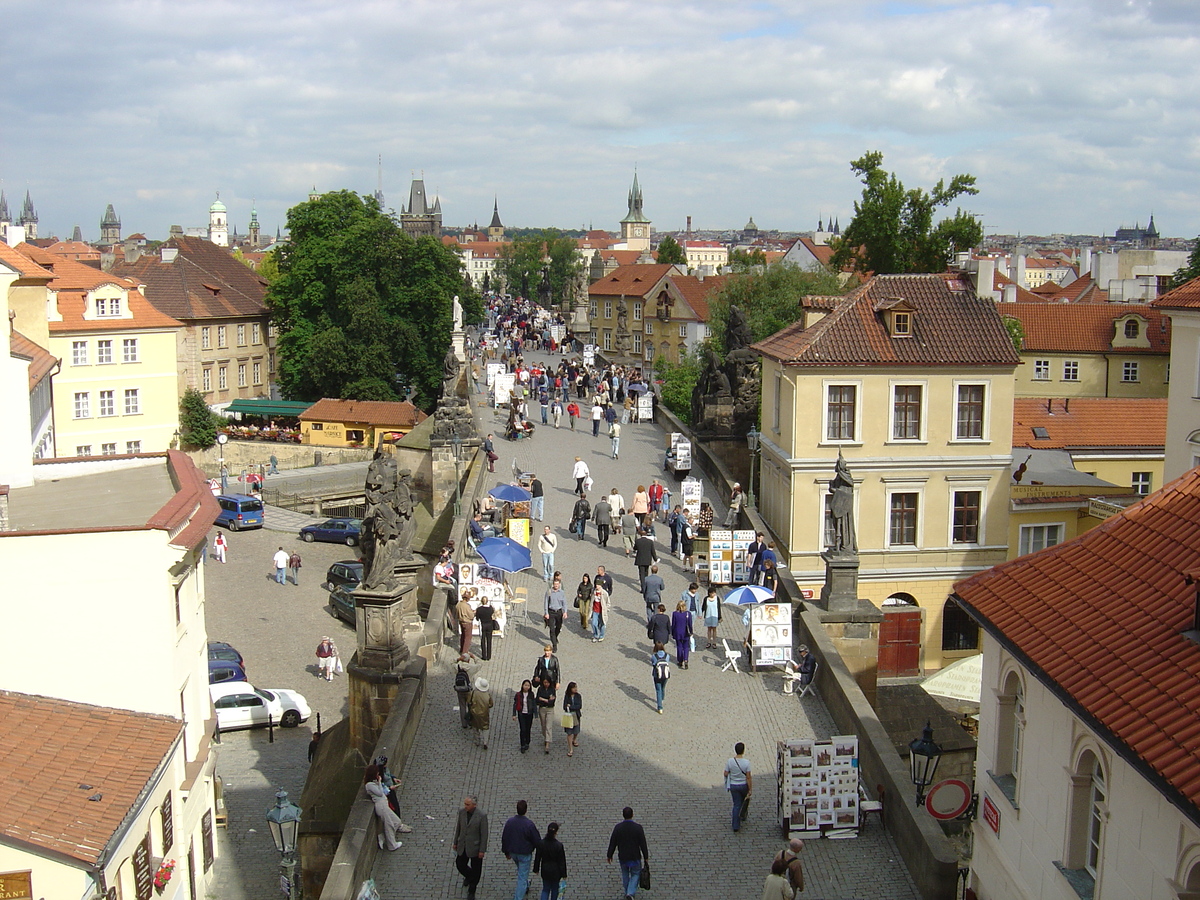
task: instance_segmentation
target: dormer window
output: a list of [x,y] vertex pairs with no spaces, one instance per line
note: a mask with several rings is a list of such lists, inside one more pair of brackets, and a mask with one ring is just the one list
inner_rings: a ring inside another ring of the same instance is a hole
[[912,316],[911,312],[905,311],[897,311],[892,313],[892,337],[910,337],[912,334]]
[[1127,339],[1138,339],[1140,332],[1140,325],[1137,319],[1127,319],[1124,325],[1124,334]]

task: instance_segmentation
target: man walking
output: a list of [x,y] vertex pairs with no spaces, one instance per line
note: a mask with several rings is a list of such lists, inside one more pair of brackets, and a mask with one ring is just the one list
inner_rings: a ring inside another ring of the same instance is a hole
[[282,586],[286,583],[286,568],[290,559],[290,555],[280,546],[277,551],[273,556],[273,560],[275,571],[275,581]]
[[731,529],[736,526],[740,512],[744,504],[744,495],[741,488],[740,483],[734,483],[728,506],[728,511],[724,523],[724,528]]
[[657,553],[654,543],[644,528],[638,530],[639,535],[634,542],[634,562],[637,567],[639,576],[639,589],[644,591],[645,583],[650,567],[658,562]]
[[642,593],[646,605],[647,621],[651,620],[660,604],[662,592],[665,588],[665,582],[659,574],[657,565],[652,565],[649,573],[645,578],[642,584]]
[[574,506],[572,514],[572,526],[577,535],[577,540],[583,540],[585,534],[587,521],[591,518],[591,508],[585,494],[581,493],[577,501]]
[[302,565],[302,559],[298,552],[294,551],[289,555],[288,567],[293,585],[298,586],[298,581],[299,571]]
[[542,556],[543,572],[543,578],[548,584],[552,579],[555,569],[555,554],[557,547],[557,536],[552,533],[550,526],[545,526],[542,534],[538,540],[538,549]]
[[543,521],[544,515],[544,489],[542,483],[538,478],[536,473],[531,473],[530,493],[531,494],[530,517],[536,521]]
[[611,598],[613,591],[613,577],[607,573],[605,567],[601,565],[597,567],[597,572],[593,579],[593,584],[604,589],[607,595]]
[[791,839],[787,847],[779,852],[775,859],[783,862],[787,867],[787,880],[794,891],[797,895],[803,892],[803,868],[799,856],[804,847],[804,841],[799,839]]
[[734,747],[735,755],[727,760],[724,771],[724,783],[731,796],[732,805],[731,820],[732,829],[735,833],[740,830],[742,821],[748,813],[749,799],[752,792],[752,775],[750,762],[744,758],[745,746],[743,742],[737,742]]
[[516,814],[507,820],[502,831],[502,851],[507,859],[515,863],[517,876],[512,900],[523,900],[529,887],[529,876],[534,851],[541,845],[540,836],[536,826],[526,814],[528,807],[527,801],[523,799],[516,803]]
[[463,884],[468,890],[468,900],[474,900],[478,884],[481,878],[483,863],[487,848],[488,838],[487,814],[478,808],[477,797],[467,796],[463,801],[463,805],[458,814],[453,840],[452,849],[456,856],[456,867],[464,879]]
[[495,472],[495,462],[498,456],[495,452],[494,445],[494,434],[489,432],[481,445],[487,459],[488,469],[489,472]]
[[612,510],[605,495],[602,496],[593,509],[593,517],[597,530],[598,543],[600,547],[606,547],[610,534],[612,522]]
[[643,827],[633,820],[633,809],[627,806],[622,811],[623,821],[617,824],[612,831],[607,852],[607,859],[610,864],[615,850],[619,861],[621,880],[626,900],[631,900],[636,894],[644,859],[648,864],[649,856],[647,843]]
[[560,573],[554,573],[551,585],[545,596],[545,603],[544,620],[549,630],[553,652],[557,652],[559,635],[562,630],[566,607],[566,595],[562,587]]
[[619,451],[621,427],[620,423],[614,422],[609,426],[609,434],[611,438],[611,445],[612,457],[614,460],[619,458]]

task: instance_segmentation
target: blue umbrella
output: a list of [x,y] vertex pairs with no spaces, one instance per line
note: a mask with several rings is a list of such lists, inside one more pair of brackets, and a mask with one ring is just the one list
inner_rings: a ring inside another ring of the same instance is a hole
[[489,495],[498,500],[509,503],[514,503],[527,501],[531,499],[531,492],[517,485],[507,484],[502,484],[489,491]]
[[774,599],[776,593],[768,588],[757,585],[747,585],[732,590],[724,599],[723,604],[742,607],[756,605]]
[[531,554],[529,549],[508,537],[490,537],[483,540],[477,547],[477,551],[489,565],[510,573],[517,572],[531,567]]

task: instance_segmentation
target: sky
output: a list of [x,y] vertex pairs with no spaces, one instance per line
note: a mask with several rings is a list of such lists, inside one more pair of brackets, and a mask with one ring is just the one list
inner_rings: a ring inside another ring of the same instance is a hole
[[494,197],[506,226],[618,229],[635,169],[655,228],[739,229],[752,217],[760,229],[807,230],[832,216],[846,226],[862,189],[849,163],[874,149],[908,187],[926,187],[963,171],[976,176],[979,193],[962,201],[991,234],[1106,233],[1153,217],[1163,236],[1195,237],[1200,228],[1200,4],[1193,0],[906,0],[743,2],[696,0],[524,0],[514,3],[449,0],[233,2],[222,0],[63,0],[57,3],[0,0],[0,51],[5,81],[0,96],[0,180],[15,218],[27,189],[39,214],[39,233],[68,237],[76,223],[94,241],[107,203],[113,204],[127,234],[163,239],[172,224],[200,228],[218,191],[235,228],[245,233],[253,203],[265,232],[286,229],[286,212],[312,189],[375,191],[381,155],[385,205],[399,212],[415,174],[442,200],[444,225],[488,224]]

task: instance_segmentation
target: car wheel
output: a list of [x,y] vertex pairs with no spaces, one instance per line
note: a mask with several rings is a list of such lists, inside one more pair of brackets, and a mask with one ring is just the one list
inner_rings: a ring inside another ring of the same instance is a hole
[[303,538],[306,542],[311,543],[315,540],[315,535],[311,532],[307,532],[303,534]]
[[345,542],[347,546],[354,547],[357,543],[358,539],[353,536],[346,536]]
[[236,521],[229,521],[227,528],[232,532],[238,532],[238,525]]
[[294,728],[300,724],[301,716],[297,710],[293,709],[285,711],[280,721],[281,727]]

